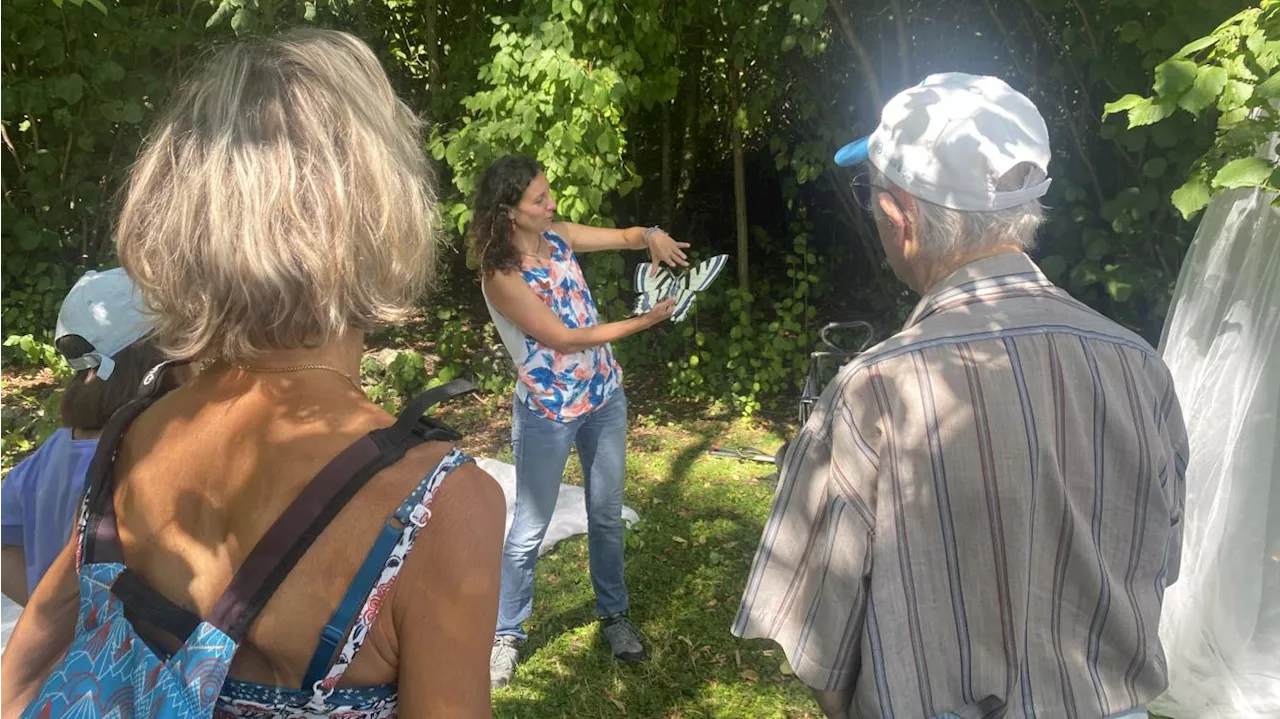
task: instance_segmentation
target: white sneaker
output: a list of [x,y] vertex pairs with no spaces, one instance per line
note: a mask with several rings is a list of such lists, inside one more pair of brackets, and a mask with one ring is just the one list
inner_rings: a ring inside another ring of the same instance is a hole
[[498,689],[507,686],[512,678],[517,663],[519,638],[512,635],[500,635],[495,637],[492,645],[490,663],[491,689]]

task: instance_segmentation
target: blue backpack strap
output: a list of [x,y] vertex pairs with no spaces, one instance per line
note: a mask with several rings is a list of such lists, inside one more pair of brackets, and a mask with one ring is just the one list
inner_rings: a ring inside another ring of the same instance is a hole
[[[321,632],[318,644],[303,681],[302,690],[308,690],[323,678],[337,650],[343,641],[354,619],[378,580],[387,561],[409,524],[424,526],[429,510],[419,517],[415,514],[438,471],[438,466],[425,476],[397,510],[386,522],[335,611]],[[448,455],[440,461],[448,459]]]
[[[301,689],[308,690],[324,676],[353,621],[379,577],[388,559],[408,525],[420,521],[414,514],[438,470],[439,466],[426,475],[384,525],[342,599],[320,634],[316,650],[305,674]],[[431,439],[455,441],[461,436],[433,419],[423,416],[424,412],[437,403],[475,390],[475,386],[467,380],[456,380],[427,391],[405,405],[395,424],[377,439],[396,444]]]
[[314,491],[310,484],[260,540],[243,563],[209,617],[210,623],[237,639],[243,635],[292,569],[341,509],[376,474],[397,461],[412,447],[429,440],[456,441],[462,436],[436,419],[421,416],[432,404],[476,389],[466,380],[457,380],[427,392],[406,405],[394,425],[371,432],[330,463],[313,482],[313,486],[326,474],[324,491]]

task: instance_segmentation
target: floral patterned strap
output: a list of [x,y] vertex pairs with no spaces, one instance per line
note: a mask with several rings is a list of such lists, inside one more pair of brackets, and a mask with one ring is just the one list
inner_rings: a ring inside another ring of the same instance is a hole
[[381,570],[358,613],[337,659],[321,679],[313,684],[310,706],[314,708],[322,707],[333,692],[346,670],[365,641],[379,614],[383,601],[393,585],[416,538],[431,516],[430,506],[435,492],[443,481],[454,469],[473,460],[455,447],[444,457],[436,468],[422,480],[388,521],[388,526],[402,526],[398,539],[382,566]]

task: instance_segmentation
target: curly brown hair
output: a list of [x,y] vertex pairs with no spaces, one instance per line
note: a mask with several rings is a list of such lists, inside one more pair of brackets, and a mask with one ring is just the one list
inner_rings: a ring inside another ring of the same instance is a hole
[[528,156],[508,155],[492,163],[482,175],[473,204],[473,218],[469,236],[468,256],[473,267],[478,265],[484,277],[489,277],[498,272],[517,271],[521,266],[521,254],[512,241],[512,223],[507,213],[518,206],[529,184],[543,170],[536,160]]

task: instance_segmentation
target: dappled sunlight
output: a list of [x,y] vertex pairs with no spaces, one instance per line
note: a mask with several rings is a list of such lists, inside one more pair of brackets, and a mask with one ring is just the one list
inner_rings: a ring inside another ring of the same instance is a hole
[[563,541],[539,561],[534,616],[525,624],[531,637],[522,649],[523,660],[510,687],[493,693],[496,717],[552,716],[802,716],[813,709],[803,686],[781,673],[781,651],[771,644],[739,641],[728,633],[773,493],[772,484],[764,481],[773,470],[771,465],[710,457],[705,452],[715,441],[772,449],[781,439],[746,420],[730,422],[692,422],[631,430],[626,501],[640,513],[641,522],[627,537],[627,578],[632,598],[631,617],[647,638],[650,659],[638,665],[617,665],[597,632],[592,591],[587,571],[587,541],[581,536]]

